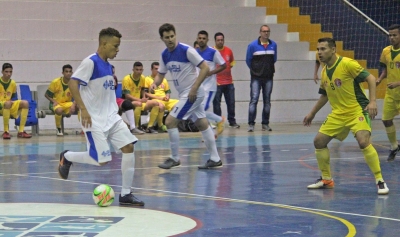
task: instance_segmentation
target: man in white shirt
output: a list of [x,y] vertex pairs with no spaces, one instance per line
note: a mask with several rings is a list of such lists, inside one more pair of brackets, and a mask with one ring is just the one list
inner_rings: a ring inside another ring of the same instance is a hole
[[[162,53],[158,73],[154,79],[154,83],[151,86],[151,90],[155,90],[161,83],[166,73],[169,71],[176,89],[179,94],[179,101],[174,108],[169,114],[165,121],[170,140],[171,156],[163,163],[159,165],[160,168],[167,169],[180,166],[179,149],[179,132],[177,126],[179,120],[191,118],[202,133],[203,139],[207,148],[210,153],[210,158],[205,165],[197,167],[201,169],[217,168],[222,167],[222,162],[217,151],[213,130],[210,126],[205,114],[204,108],[202,104],[204,97],[204,91],[202,84],[209,71],[209,67],[202,57],[197,53],[195,49],[188,45],[177,42],[176,38],[175,27],[167,23],[160,26],[159,31],[160,37],[167,47]],[[199,74],[196,73],[196,66],[200,68]]]
[[100,166],[108,163],[112,158],[108,141],[116,148],[121,149],[122,153],[121,169],[122,173],[122,187],[119,199],[120,205],[125,205],[144,206],[144,202],[137,199],[131,192],[131,187],[134,175],[134,167],[135,161],[134,148],[133,144],[137,142],[137,138],[131,133],[126,125],[118,114],[118,106],[116,102],[115,88],[112,67],[108,60],[114,58],[117,54],[119,50],[121,34],[116,30],[112,28],[101,29],[99,36],[99,46],[97,52],[89,56],[83,60],[69,82],[69,87],[73,97],[77,104],[81,112],[81,118],[82,128],[86,137],[88,150],[84,152],[74,152],[66,150],[60,153],[60,161],[58,169],[61,178],[68,179],[69,169],[73,162],[90,164]]
[[[210,106],[214,99],[217,89],[217,83],[216,74],[222,71],[226,68],[226,64],[220,53],[215,49],[207,45],[208,41],[208,33],[203,30],[198,32],[197,41],[200,46],[196,50],[209,66],[210,70],[207,75],[207,77],[204,81],[203,84],[205,95],[203,102],[204,104],[204,108],[206,112],[206,116],[209,121],[213,121],[217,122],[217,128],[216,137],[222,133],[224,129],[225,117],[217,115],[209,110]],[[218,63],[219,67],[215,67]]]

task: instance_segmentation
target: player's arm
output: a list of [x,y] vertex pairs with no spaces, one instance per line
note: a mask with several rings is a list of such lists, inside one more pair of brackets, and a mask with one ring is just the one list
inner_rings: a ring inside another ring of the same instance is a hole
[[384,66],[381,65],[382,71],[381,69],[381,73],[379,77],[376,81],[376,85],[379,85],[383,79],[384,80],[387,76],[387,70],[386,65],[383,64]]
[[222,64],[224,65],[220,65],[213,70],[209,71],[209,72],[207,76],[212,76],[210,75],[216,74],[226,69],[227,65],[226,67],[226,63]]
[[320,66],[320,62],[317,60],[315,61],[314,74],[314,80],[315,84],[317,84],[319,79],[318,76],[318,71]]
[[376,78],[371,74],[369,74],[365,79],[365,81],[367,81],[369,89],[369,103],[364,110],[368,111],[370,118],[374,119],[373,118],[377,115],[376,95]]
[[323,89],[320,89],[321,96],[307,116],[304,118],[303,123],[304,126],[310,126],[312,121],[319,110],[328,102],[328,98],[327,96],[325,91],[323,90],[325,93],[321,93],[321,90]]
[[51,103],[52,101],[54,107],[56,105],[59,103],[53,98],[54,94],[51,90],[50,87],[51,89],[52,85],[51,83],[50,85],[46,92],[45,91],[45,96],[44,94],[45,98],[47,98]]
[[139,98],[137,98],[133,96],[129,93],[124,93],[125,97],[125,99],[127,99],[131,101],[137,101],[141,102],[141,99]]
[[205,61],[201,61],[203,62],[198,66],[200,69],[198,76],[191,89],[188,96],[190,102],[193,103],[194,103],[197,97],[197,92],[201,84],[202,84],[206,77],[208,72],[209,72],[209,68],[206,62]]

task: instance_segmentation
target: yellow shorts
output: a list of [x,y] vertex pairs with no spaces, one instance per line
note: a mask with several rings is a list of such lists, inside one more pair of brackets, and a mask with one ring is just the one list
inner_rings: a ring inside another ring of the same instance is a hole
[[391,120],[396,116],[400,114],[400,100],[394,100],[393,98],[389,97],[385,97],[383,105],[382,120]]
[[[13,118],[18,118],[19,116],[19,108],[21,100],[15,100],[17,101],[12,101],[12,105],[10,111],[10,116]],[[0,102],[0,108],[1,108],[0,113],[2,116],[3,112],[4,104],[6,102]]]
[[333,137],[341,141],[343,141],[348,135],[351,130],[354,136],[358,131],[365,130],[371,132],[370,120],[368,114],[361,113],[357,115],[349,117],[350,116],[338,115],[330,113],[321,126],[319,132],[331,137]]
[[73,102],[65,102],[63,103],[58,103],[55,107],[51,108],[52,106],[52,105],[51,103],[50,108],[54,113],[56,109],[61,108],[62,108],[64,114],[68,114],[70,113],[70,109],[73,104]]
[[179,100],[175,99],[169,99],[169,101],[158,100],[160,101],[164,104],[165,108],[165,110],[169,111],[173,110],[172,109]]

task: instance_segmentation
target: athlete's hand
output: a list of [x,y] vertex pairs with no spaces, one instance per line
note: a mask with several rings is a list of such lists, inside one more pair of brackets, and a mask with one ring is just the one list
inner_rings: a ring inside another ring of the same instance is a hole
[[311,114],[307,114],[309,115],[306,115],[303,121],[303,125],[308,127],[310,126],[313,119],[314,119],[315,115]]
[[189,93],[188,96],[189,102],[194,103],[196,101],[197,97],[197,90],[193,90],[193,88],[192,88]]
[[154,94],[154,92],[157,88],[157,87],[154,83],[150,86],[149,91],[150,93]]
[[83,127],[88,128],[92,126],[92,124],[91,117],[86,109],[81,109],[81,123]]
[[367,107],[363,110],[368,111],[369,115],[371,119],[374,119],[377,114],[377,106],[375,101],[370,101],[370,103],[366,106]]
[[314,80],[315,84],[318,84],[318,81],[319,79],[317,74],[314,75]]
[[397,82],[390,82],[392,83],[388,83],[387,86],[389,89],[393,89],[399,86],[400,86]]

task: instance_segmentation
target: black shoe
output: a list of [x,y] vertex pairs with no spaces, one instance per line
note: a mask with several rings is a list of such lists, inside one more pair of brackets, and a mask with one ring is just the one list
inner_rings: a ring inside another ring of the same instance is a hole
[[72,164],[72,162],[68,161],[64,156],[65,153],[69,151],[67,150],[66,150],[60,153],[60,160],[59,164],[58,169],[59,174],[62,179],[67,179],[68,177],[70,168]]
[[240,125],[239,125],[235,123],[233,124],[229,124],[229,127],[234,128],[240,128]]
[[160,168],[165,169],[169,169],[171,168],[180,166],[180,161],[176,161],[171,158],[168,158],[168,159],[164,161],[165,162],[157,166]]
[[159,132],[155,129],[153,128],[155,127],[148,127],[146,131],[148,133],[156,134]]
[[396,148],[398,149],[390,150],[390,153],[387,159],[387,161],[393,161],[395,159],[396,155],[398,152],[399,150],[400,152],[400,145]]
[[205,163],[206,164],[202,166],[198,166],[198,169],[205,169],[218,168],[222,167],[222,161],[220,160],[217,162],[210,160],[209,160]]
[[125,194],[122,198],[120,193],[119,198],[119,204],[122,205],[127,205],[140,206],[144,206],[144,202],[138,199],[131,193],[126,195]]

